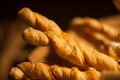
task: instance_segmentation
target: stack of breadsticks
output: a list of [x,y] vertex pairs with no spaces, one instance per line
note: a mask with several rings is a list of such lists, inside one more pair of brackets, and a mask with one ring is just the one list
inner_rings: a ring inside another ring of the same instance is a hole
[[[28,58],[29,62],[24,62],[20,63],[15,67],[12,68],[10,72],[10,77],[11,75],[13,79],[18,80],[69,80],[99,80],[103,72],[113,71],[115,72],[119,72],[120,70],[120,65],[118,64],[119,58],[120,43],[119,42],[120,38],[120,34],[117,30],[94,19],[90,18],[76,18],[71,22],[71,26],[69,30],[65,32],[60,29],[60,28],[55,22],[36,12],[32,11],[28,8],[22,8],[18,13],[18,17],[31,27],[26,28],[24,31],[22,35],[23,39],[28,43],[35,46],[43,47],[43,46],[48,48],[44,48],[44,53],[40,52],[35,55],[30,55]],[[40,59],[36,59],[39,55],[44,54],[46,55],[46,52],[48,52],[46,61]],[[54,57],[50,57],[52,61],[49,64],[50,60],[48,55],[52,56],[57,55],[58,59]],[[50,53],[49,50],[54,50]]]

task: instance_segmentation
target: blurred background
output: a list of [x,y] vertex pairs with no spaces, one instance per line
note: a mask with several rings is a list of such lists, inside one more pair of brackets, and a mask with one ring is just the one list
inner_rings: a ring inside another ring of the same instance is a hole
[[[98,19],[110,16],[113,15],[111,16],[118,14],[119,12],[113,3],[113,1],[111,0],[5,0],[1,2],[0,3],[0,80],[8,80],[8,76],[10,68],[15,64],[20,62],[21,61],[25,60],[25,58],[32,49],[34,49],[34,47],[30,45],[25,43],[21,37],[21,35],[24,30],[27,26],[27,25],[21,22],[17,19],[17,11],[24,7],[28,7],[34,11],[38,12],[51,19],[55,21],[63,30],[67,30],[69,28],[69,24],[71,20],[75,17],[93,17]],[[119,18],[120,20],[120,17]]]
[[118,12],[113,3],[112,0],[68,0],[70,1],[64,0],[4,0],[4,1],[0,3],[0,20],[11,19],[16,19],[16,15],[18,10],[24,7],[28,7],[35,11],[36,11],[54,20],[65,30],[68,25],[69,21],[74,17],[78,16],[82,17],[87,16],[99,18],[100,17],[107,16],[118,13]]

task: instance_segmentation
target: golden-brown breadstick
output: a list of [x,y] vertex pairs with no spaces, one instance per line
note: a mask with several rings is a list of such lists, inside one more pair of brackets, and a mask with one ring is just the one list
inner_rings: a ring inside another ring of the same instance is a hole
[[[96,69],[101,71],[104,70],[111,70],[118,71],[119,69],[119,65],[114,59],[99,52],[92,48],[88,47],[82,43],[76,42],[66,33],[62,31],[59,27],[60,26],[54,25],[52,24],[56,24],[55,23],[47,18],[42,16],[41,18],[41,15],[35,12],[34,12],[27,8],[23,8],[23,9],[19,11],[19,15],[26,23],[26,19],[28,25],[32,25],[33,27],[37,27],[37,29],[41,30],[48,38],[51,46],[52,45],[55,49],[58,55],[64,59],[80,67],[86,68],[90,66],[96,68]],[[43,25],[38,25],[38,24],[42,24]],[[30,13],[30,14],[27,13],[31,12]]]
[[[120,55],[120,49],[119,51],[120,43],[119,42],[111,40],[105,36],[101,33],[88,29],[90,28],[85,27],[85,25],[88,26],[86,25],[90,26],[94,26],[93,27],[96,25],[93,25],[93,22],[89,22],[89,25],[88,24],[86,21],[83,25],[82,22],[83,21],[85,21],[85,19],[81,20],[83,19],[75,18],[75,21],[74,19],[71,25],[72,29],[72,30],[76,32],[79,36],[82,36],[90,42],[94,44],[98,50],[108,54],[108,55],[117,59],[119,59]],[[82,31],[79,30],[80,28],[81,30]]]
[[38,12],[34,12],[29,9],[29,8],[26,7],[18,11],[18,15],[23,21],[31,26],[44,32],[47,31],[52,31],[56,33],[60,33],[61,31],[61,30],[57,24],[53,21],[49,19],[42,15],[37,13]]
[[16,80],[22,80],[26,78],[26,76],[30,78],[28,79],[37,80],[99,80],[101,74],[98,70],[97,72],[94,68],[89,68],[89,69],[85,71],[81,71],[79,70],[75,67],[72,68],[62,67],[56,65],[52,65],[50,66],[46,64],[38,62],[24,62],[19,64],[18,63],[17,67],[13,67],[10,72],[10,75]]
[[[120,53],[118,48],[120,47],[120,43],[118,42],[109,40],[108,38],[101,34],[96,32],[91,32],[87,34],[92,36],[91,37],[94,41],[98,41],[97,42],[93,44],[99,44],[99,46],[102,45],[104,46],[103,52],[107,53],[108,55],[116,59],[116,60],[120,59],[120,54],[118,53]],[[101,48],[101,50],[102,50],[102,49]],[[112,51],[111,52],[111,50],[112,50]]]
[[84,28],[86,28],[100,32],[104,34],[108,37],[113,40],[120,41],[120,32],[116,29],[105,24],[96,20],[97,19],[92,18],[84,17],[86,18],[82,18],[76,17],[78,18],[74,18],[71,23],[72,28],[74,29],[75,25],[77,28],[79,25],[79,29]]
[[[77,45],[72,39],[69,35],[63,32],[60,34],[56,34],[53,32],[48,32],[50,31],[44,33],[48,34],[47,35],[51,43],[48,44],[50,44],[55,48],[58,54],[58,55],[74,64],[84,67],[85,67],[87,66],[82,64],[86,64],[84,62],[84,58],[83,54]],[[30,32],[29,34],[27,33],[23,33],[23,35],[32,35],[32,31],[35,32],[33,30],[35,29],[30,29],[31,34]],[[34,35],[32,39],[29,39],[30,41],[28,42],[34,42]],[[26,39],[30,37],[26,36],[24,38],[27,42],[28,39]],[[41,41],[37,41],[39,42],[42,42],[41,39],[38,39]],[[42,40],[46,40],[47,39],[42,39]],[[35,43],[30,43],[33,44]],[[74,58],[73,55],[73,54],[74,54]],[[40,33],[39,35],[41,35]],[[73,53],[75,53],[77,54],[75,54]],[[79,54],[80,53],[82,54]]]
[[[32,27],[27,27],[29,28],[25,29],[23,34],[22,35],[23,38],[29,43],[36,46],[41,46],[39,45],[44,46],[45,46],[49,44],[49,40],[46,35],[42,32],[38,30],[33,29]],[[33,38],[34,38],[34,39],[33,40]]]
[[16,67],[12,67],[12,68],[9,74],[10,74],[10,75],[13,79],[18,80],[24,79],[25,80],[29,80],[29,79],[23,72],[23,71]]

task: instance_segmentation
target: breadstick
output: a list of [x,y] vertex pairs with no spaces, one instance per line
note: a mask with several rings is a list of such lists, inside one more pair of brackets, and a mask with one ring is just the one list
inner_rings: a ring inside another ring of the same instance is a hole
[[10,74],[14,79],[18,80],[22,80],[26,78],[26,75],[28,79],[29,78],[33,80],[99,80],[101,74],[98,70],[97,72],[94,68],[89,68],[89,69],[85,71],[81,71],[79,70],[75,67],[71,68],[63,67],[55,65],[52,65],[50,66],[46,64],[38,62],[25,62],[18,64],[17,67],[13,67],[10,72]]
[[[58,55],[64,59],[76,65],[76,66],[83,67],[83,68],[86,68],[90,66],[96,68],[98,70],[102,71],[102,70],[114,70],[114,71],[118,71],[119,70],[119,64],[113,58],[111,58],[109,56],[107,56],[95,50],[96,50],[89,47],[82,46],[84,45],[83,43],[77,43],[66,33],[64,32],[60,28],[58,28],[58,26],[55,25],[55,26],[53,25],[54,22],[51,23],[50,24],[51,20],[50,20],[50,23],[48,18],[45,18],[45,17],[40,17],[40,14],[37,14],[35,15],[35,12],[31,11],[30,9],[27,8],[24,8],[21,10],[19,12],[20,17],[22,17],[23,20],[26,21],[27,20],[27,21],[31,21],[31,23],[30,22],[27,22],[28,23],[28,25],[31,25],[35,27],[37,25],[37,26],[41,31],[43,31],[43,33],[48,37],[50,43],[49,44],[52,45],[54,49],[54,47]],[[37,25],[38,23],[37,22],[39,22],[39,24],[46,23],[46,25],[42,25],[42,26],[41,25],[39,26],[39,25]],[[34,21],[32,22],[32,19],[30,17],[35,18]],[[38,19],[37,19],[38,17],[40,18],[40,21],[37,21]],[[50,26],[55,29],[51,29]],[[36,25],[32,23],[37,23]],[[30,12],[30,15],[27,13]],[[40,23],[40,21],[44,21]],[[60,31],[60,32],[56,32],[56,31]],[[34,14],[34,15],[31,15],[31,14]],[[44,19],[47,19],[47,20],[44,20]],[[37,22],[35,22],[35,19]],[[48,27],[47,25],[49,25]],[[40,27],[42,27],[41,29]],[[29,17],[26,17],[29,16]],[[59,29],[59,30],[56,30]],[[28,15],[26,16],[26,15]],[[42,19],[42,18],[44,18]],[[46,22],[46,21],[48,21]],[[43,40],[45,40],[43,39]],[[48,23],[47,22],[48,22]],[[27,34],[26,34],[27,35]],[[82,45],[83,44],[83,45]]]
[[[71,26],[75,26],[73,27],[77,26],[78,27],[79,26],[83,26],[78,28],[80,29],[83,28],[88,28],[88,29],[97,31],[101,33],[102,33],[108,37],[113,40],[120,41],[120,32],[112,27],[105,24],[96,20],[97,19],[92,18],[84,17],[86,18],[82,18],[76,17],[78,18],[74,18],[71,23]],[[74,29],[75,28],[73,28],[73,29]]]
[[[120,43],[118,42],[109,40],[108,38],[101,34],[96,32],[90,32],[87,34],[92,36],[90,37],[95,40],[93,41],[98,41],[96,42],[100,45],[98,46],[103,45],[104,47],[104,49],[103,49],[105,53],[106,53],[110,56],[116,59],[116,60],[120,59],[120,53],[118,48],[120,47]],[[111,53],[111,51],[112,49],[113,51]],[[95,43],[94,42],[94,44],[95,44]],[[110,49],[111,49],[111,50],[110,50]]]
[[[120,43],[116,41],[111,40],[105,36],[103,34],[89,29],[88,27],[89,26],[93,26],[94,28],[95,24],[93,24],[92,19],[90,20],[89,18],[90,21],[87,22],[84,22],[85,20],[87,19],[82,19],[76,18],[74,19],[73,20],[71,24],[72,27],[70,28],[72,29],[78,34],[81,36],[81,35],[89,41],[93,43],[97,48],[99,50],[105,53],[107,52],[107,54],[108,54],[112,57],[117,58],[115,59],[119,59],[120,55]],[[83,25],[83,22],[85,23]],[[89,22],[89,24],[88,26],[88,22]]]
[[111,41],[110,41],[108,45],[111,46],[112,46],[112,47],[115,51],[118,57],[120,58],[120,43],[119,42]]
[[[84,58],[83,54],[77,45],[71,38],[69,35],[63,32],[62,31],[57,25],[54,21],[50,20],[47,18],[37,13],[32,11],[28,8],[24,8],[22,9],[21,9],[18,13],[20,17],[21,18],[27,23],[29,24],[27,25],[33,25],[31,26],[35,27],[37,26],[37,30],[38,29],[42,31],[48,36],[50,44],[54,47],[59,56],[60,56],[64,59],[67,60],[72,63],[83,67],[87,67],[86,66],[84,62]],[[39,21],[39,24],[43,24],[41,25],[37,25]]]
[[12,68],[9,74],[10,74],[11,77],[15,80],[23,80],[21,79],[25,80],[29,80],[29,79],[23,72],[23,71],[16,67],[12,67]]
[[[39,45],[44,46],[45,46],[49,44],[49,40],[46,35],[42,32],[38,30],[33,29],[32,27],[27,27],[29,28],[25,29],[23,34],[22,35],[23,38],[29,43],[30,43],[35,46],[41,46]],[[26,34],[27,34],[27,35],[26,36]],[[33,38],[34,38],[34,39],[33,40]]]
[[[97,48],[98,49],[100,49],[98,50],[104,53],[108,53],[106,54],[116,59],[117,61],[119,59],[120,55],[119,49],[120,45],[120,43],[118,42],[109,40],[108,38],[101,34],[97,32],[90,31],[84,32],[84,35],[86,35],[90,37],[86,37],[86,39],[93,43]],[[76,32],[76,31],[75,30],[75,32]]]
[[44,16],[40,14],[39,14],[36,12],[31,11],[29,8],[26,7],[18,11],[18,17],[24,21],[25,23],[30,25],[31,26],[44,32],[47,31],[52,31],[56,33],[61,33],[61,30],[57,24],[53,21],[49,19],[48,19]]
[[[118,66],[117,62],[113,59],[105,55],[104,55],[101,53],[91,48],[84,46],[82,46],[85,44],[81,42],[81,43],[77,44],[80,45],[80,48],[78,45],[77,47],[78,49],[83,50],[83,51],[79,53],[79,52],[76,54],[80,55],[78,54],[83,54],[84,56],[79,56],[78,57],[79,58],[76,58],[77,56],[77,55],[71,55],[72,53],[70,55],[71,59],[69,60],[69,55],[67,58],[68,62],[69,61],[72,60],[74,61],[74,57],[75,58],[77,59],[76,60],[77,64],[74,62],[72,63],[75,64],[80,67],[87,67],[88,65],[94,67],[98,70],[103,70],[101,69],[106,70],[118,70],[118,69],[117,65]],[[66,53],[68,54],[67,51],[63,54],[59,53],[58,51],[58,56],[60,54],[62,58],[66,59],[66,57],[64,57],[62,56],[67,54]],[[81,60],[81,57],[85,58],[83,59],[85,60],[81,63],[85,63],[83,64],[82,64],[79,62],[77,62],[80,58]],[[31,36],[32,34],[32,30],[34,29],[31,29],[30,33],[31,31]],[[109,63],[113,63],[114,65],[109,64]],[[100,60],[98,61],[96,63],[96,60]],[[30,39],[33,40],[34,40],[34,38]],[[60,42],[59,45],[56,46],[60,46]],[[60,40],[59,38],[58,42]],[[81,46],[81,45],[82,43],[83,45]],[[85,54],[87,56],[85,57]],[[101,58],[102,60],[102,61],[101,63]],[[87,61],[86,63],[84,62]],[[104,64],[102,63],[103,62],[104,62]],[[27,35],[26,33],[25,35]],[[54,40],[56,40],[55,38]]]

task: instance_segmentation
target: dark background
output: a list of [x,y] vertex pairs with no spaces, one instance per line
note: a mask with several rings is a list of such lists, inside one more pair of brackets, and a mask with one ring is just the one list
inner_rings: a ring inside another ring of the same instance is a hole
[[54,20],[62,29],[66,29],[71,19],[77,16],[83,17],[85,16],[98,18],[111,15],[117,14],[118,12],[113,3],[112,0],[52,0],[54,1],[50,0],[46,1],[48,0],[5,0],[1,2],[0,3],[0,21],[7,20],[5,19],[10,19],[15,20],[17,17],[17,11],[22,8],[24,7],[28,7],[35,11],[36,11],[44,15],[49,18]]

